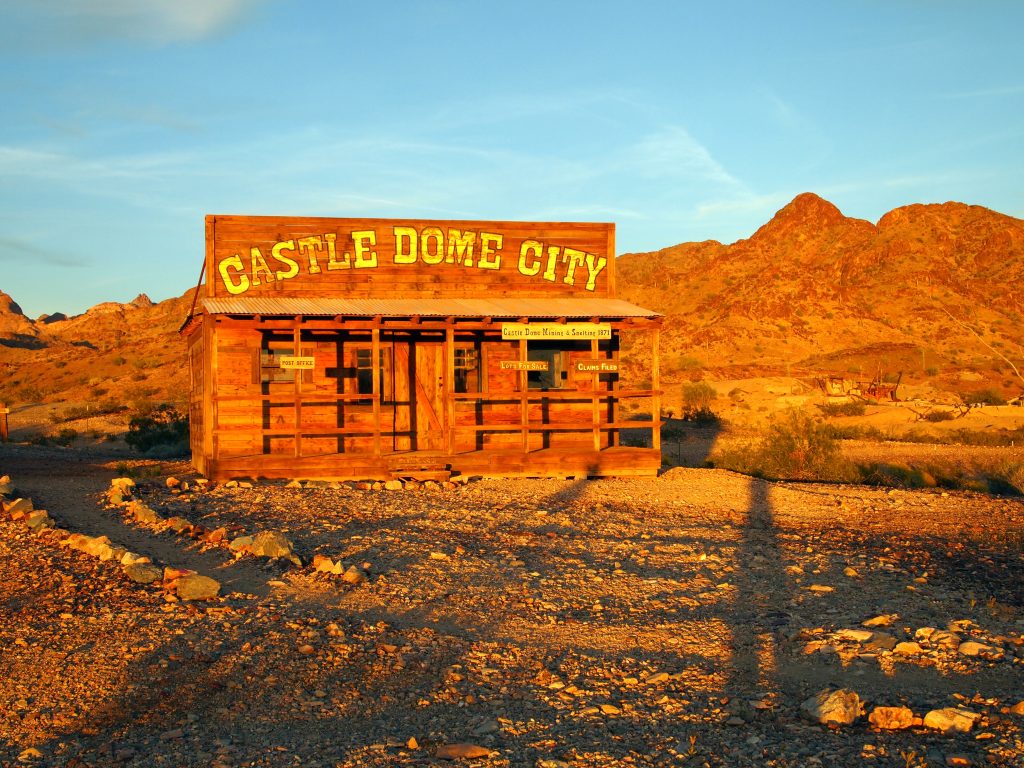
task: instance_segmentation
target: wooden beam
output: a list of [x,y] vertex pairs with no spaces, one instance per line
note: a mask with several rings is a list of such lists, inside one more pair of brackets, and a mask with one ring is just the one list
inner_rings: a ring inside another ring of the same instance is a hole
[[[592,415],[593,437],[593,446],[595,451],[600,451],[601,447],[601,432],[600,395],[599,391],[600,381],[600,376],[599,372],[595,370],[592,374]],[[595,338],[591,340],[591,355],[592,359],[598,359],[600,354],[599,344],[599,340]]]
[[381,439],[381,403],[380,380],[380,353],[381,349],[380,338],[380,329],[378,325],[371,330],[371,359],[373,410],[374,434],[374,456],[380,456],[382,452]]
[[661,451],[661,394],[659,357],[660,353],[660,328],[656,327],[653,332],[652,349],[652,369],[651,376],[653,393],[652,402],[652,448]]
[[455,401],[453,396],[454,388],[455,342],[454,320],[450,318],[446,328],[445,345],[445,363],[443,379],[443,396],[445,428],[444,443],[445,454],[452,454],[454,443]]
[[[301,369],[294,369],[294,426],[295,430],[294,434],[293,447],[294,456],[298,458],[302,456],[301,449],[302,395],[301,385],[302,373]],[[302,319],[299,315],[295,320],[293,331],[293,348],[295,356],[301,356],[301,325]]]
[[[522,448],[525,453],[529,452],[529,410],[528,387],[528,374],[526,370],[521,370],[516,373],[519,378],[520,392],[520,417],[522,433]],[[527,344],[526,339],[519,339],[518,343],[519,361],[528,361]]]

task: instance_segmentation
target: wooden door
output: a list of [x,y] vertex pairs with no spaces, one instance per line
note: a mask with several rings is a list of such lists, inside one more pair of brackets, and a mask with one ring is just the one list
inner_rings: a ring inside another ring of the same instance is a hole
[[412,374],[411,398],[413,402],[412,410],[415,415],[414,424],[414,449],[421,451],[434,451],[443,449],[446,426],[443,391],[444,373],[444,341],[420,341],[411,342],[410,359],[415,361]]

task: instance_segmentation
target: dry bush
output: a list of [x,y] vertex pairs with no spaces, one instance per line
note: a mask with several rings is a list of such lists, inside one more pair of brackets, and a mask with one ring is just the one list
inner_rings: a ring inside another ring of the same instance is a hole
[[840,482],[856,479],[856,469],[841,457],[839,445],[830,428],[798,410],[791,410],[772,420],[758,442],[745,447],[723,452],[713,459],[716,466],[771,479],[789,479]]

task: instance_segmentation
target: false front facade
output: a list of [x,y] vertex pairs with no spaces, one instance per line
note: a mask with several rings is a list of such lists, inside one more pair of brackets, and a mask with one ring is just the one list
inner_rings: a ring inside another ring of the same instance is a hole
[[[205,276],[182,332],[189,346],[191,445],[195,467],[213,480],[241,477],[348,479],[445,478],[455,475],[549,476],[607,476],[656,473],[660,465],[657,351],[660,316],[614,297],[614,226],[610,224],[207,216]],[[621,358],[622,337],[634,334],[634,361]]]

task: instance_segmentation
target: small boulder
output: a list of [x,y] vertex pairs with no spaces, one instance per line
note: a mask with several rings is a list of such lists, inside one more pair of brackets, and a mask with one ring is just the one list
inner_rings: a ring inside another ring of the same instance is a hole
[[899,730],[911,727],[914,722],[914,714],[908,707],[888,707],[880,706],[873,709],[869,716],[869,722],[877,728],[884,730]]
[[982,718],[980,714],[958,707],[951,707],[929,711],[924,718],[923,723],[925,727],[935,729],[945,734],[958,733],[967,733]]
[[903,642],[897,643],[893,649],[893,653],[897,655],[907,656],[920,655],[924,653],[924,650],[917,641],[905,641]]
[[476,759],[488,757],[490,754],[490,750],[484,747],[470,743],[457,743],[438,746],[435,752],[435,757],[439,759],[449,760],[464,759]]
[[331,558],[318,554],[313,557],[312,564],[315,571],[331,573],[335,567],[335,563]]
[[835,637],[840,640],[861,643],[866,642],[872,638],[875,633],[869,630],[853,629],[841,629],[835,632]]
[[253,536],[245,535],[234,538],[229,544],[229,549],[233,552],[240,553],[248,551],[254,540]]
[[856,692],[848,689],[825,689],[802,703],[801,709],[805,716],[813,721],[826,725],[851,725],[863,712],[863,705],[859,696]]
[[294,553],[292,542],[279,532],[267,531],[256,535],[248,549],[253,555],[271,558],[282,558],[287,559],[301,567],[301,562]]
[[365,574],[353,564],[342,574],[342,581],[349,584],[356,585],[363,583],[366,579]]
[[124,573],[136,583],[145,584],[151,584],[162,579],[162,571],[159,567],[155,566],[150,563],[134,562],[123,566]]
[[11,496],[13,493],[13,484],[9,475],[0,476],[0,496]]
[[26,516],[25,523],[29,528],[35,532],[48,528],[53,528],[55,524],[46,511],[40,510],[35,510]]
[[226,540],[228,533],[226,527],[220,527],[204,534],[203,539],[211,544],[218,544]]
[[403,490],[404,486],[403,481],[396,479],[392,479],[385,482],[383,487],[386,490],[392,491]]
[[172,476],[166,478],[165,484],[167,488],[172,489],[179,487],[181,483],[178,479]]
[[220,583],[212,578],[197,574],[189,574],[176,580],[175,589],[178,597],[183,600],[200,600],[211,599],[217,596],[221,587]]
[[161,516],[155,511],[141,501],[136,500],[130,502],[127,507],[127,511],[134,517],[136,521],[145,524],[155,524],[162,521]]
[[34,507],[31,499],[19,498],[11,502],[4,502],[3,507],[4,511],[16,520],[21,519],[34,510]]
[[188,533],[193,528],[193,524],[185,518],[178,516],[174,516],[167,519],[166,523],[168,527],[175,532],[181,534]]
[[116,505],[120,505],[126,503],[133,495],[133,491],[135,484],[131,478],[123,477],[111,479],[111,486],[106,493],[107,498],[110,503]]
[[103,560],[110,560],[113,554],[110,539],[106,536],[90,537],[86,536],[81,550],[88,554]]
[[980,656],[988,656],[996,653],[997,649],[989,645],[975,641],[964,641],[958,647],[958,652],[962,655],[973,657]]

